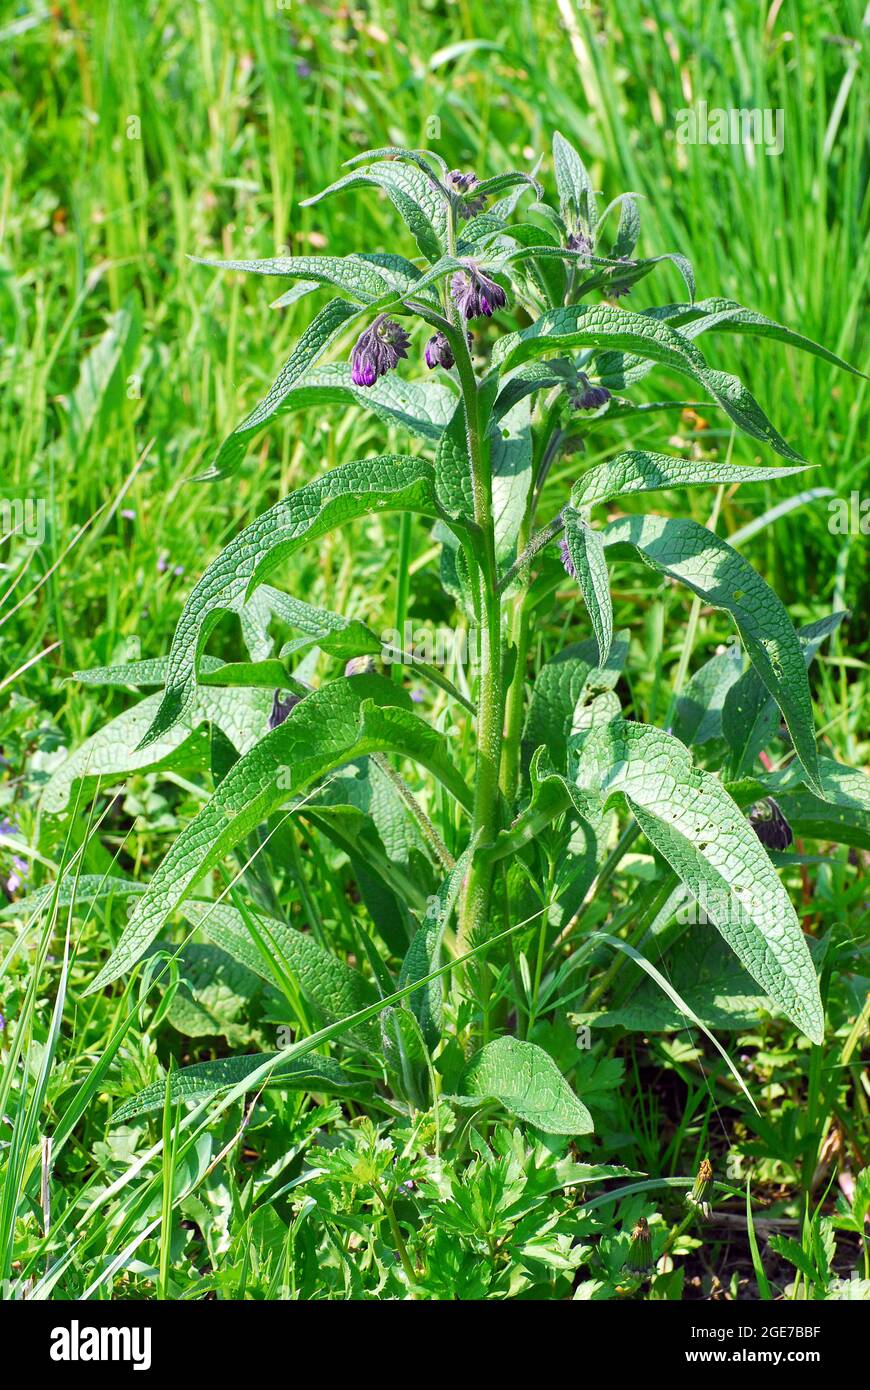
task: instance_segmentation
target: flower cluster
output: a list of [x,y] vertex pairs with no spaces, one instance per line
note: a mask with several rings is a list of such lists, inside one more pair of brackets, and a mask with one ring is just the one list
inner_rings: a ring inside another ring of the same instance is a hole
[[467,260],[465,270],[457,271],[452,278],[451,285],[452,296],[464,318],[492,317],[495,310],[505,307],[507,299],[503,288],[483,272],[475,262]]
[[399,360],[406,357],[410,341],[408,334],[400,325],[383,313],[360,336],[351,352],[352,381],[356,386],[371,387],[383,375],[397,366]]
[[573,409],[589,411],[598,409],[605,404],[611,397],[610,391],[602,385],[594,385],[584,373],[580,372],[578,376],[578,389],[570,398],[570,403]]
[[470,218],[482,210],[486,202],[485,196],[474,196],[474,191],[478,186],[478,178],[472,171],[464,172],[457,170],[451,170],[446,177],[447,186],[451,193],[455,195],[457,213],[464,218]]

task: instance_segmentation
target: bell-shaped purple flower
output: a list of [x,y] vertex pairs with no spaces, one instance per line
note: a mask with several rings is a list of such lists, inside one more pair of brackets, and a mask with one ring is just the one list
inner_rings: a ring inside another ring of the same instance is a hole
[[431,370],[438,366],[448,369],[454,366],[455,360],[451,346],[445,334],[439,331],[432,335],[428,340],[425,347],[424,354],[427,367]]
[[771,796],[754,805],[749,815],[749,820],[759,840],[766,848],[783,851],[792,843],[793,833],[790,825],[778,804]]
[[406,357],[410,343],[409,336],[399,324],[381,314],[360,336],[351,352],[352,380],[355,385],[361,387],[370,387],[383,375],[396,367],[399,360]]
[[561,561],[566,572],[572,579],[577,580],[577,573],[571,556],[566,538],[562,537],[559,541],[559,550]]
[[593,247],[593,243],[591,238],[586,231],[581,228],[577,228],[568,234],[566,244],[568,249],[573,251],[580,252],[584,255],[589,255],[592,251]]
[[473,216],[482,210],[486,203],[486,196],[473,196],[479,182],[475,173],[468,171],[451,170],[446,177],[447,188],[456,196],[456,206],[460,216],[466,218]]
[[[619,299],[628,295],[631,291],[632,286],[618,280],[609,287],[609,294],[612,299]],[[632,267],[636,264],[628,257],[617,257],[618,261]]]
[[282,700],[280,690],[275,690],[273,698],[272,709],[269,716],[268,723],[269,730],[273,730],[285,721],[292,709],[299,703],[301,698],[298,694],[290,693],[286,700]]
[[572,409],[589,411],[598,409],[605,404],[611,397],[611,393],[606,387],[599,385],[594,385],[584,373],[578,373],[578,384],[579,388],[570,398]]
[[452,278],[451,287],[453,299],[465,318],[491,317],[495,310],[505,307],[507,298],[504,290],[472,261],[467,261],[465,270],[456,272]]

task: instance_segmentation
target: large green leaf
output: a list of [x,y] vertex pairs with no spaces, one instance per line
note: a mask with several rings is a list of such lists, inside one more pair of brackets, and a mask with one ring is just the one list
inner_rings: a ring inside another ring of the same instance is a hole
[[[242,913],[231,904],[188,900],[181,910],[193,926],[201,926],[213,942],[247,969],[274,985],[280,985],[281,976],[289,973],[310,1004],[314,1005],[321,1022],[334,1022],[369,1006],[377,997],[373,986],[359,973],[308,935],[276,919],[252,912],[250,920],[263,945],[267,948],[274,968],[267,963]],[[355,1037],[370,1050],[377,1050],[379,1030],[372,1021],[360,1025],[349,1037]]]
[[563,352],[578,348],[601,348],[609,346],[629,351],[662,364],[702,385],[745,433],[766,443],[783,456],[802,463],[801,457],[779,434],[748,390],[737,377],[711,369],[695,345],[681,333],[648,316],[600,304],[592,306],[569,306],[547,311],[527,328],[500,339],[493,354],[493,364],[506,371],[532,358],[553,352]]
[[[236,1086],[261,1069],[264,1063],[279,1053],[259,1053],[248,1056],[227,1057],[186,1067],[172,1073],[169,1084],[171,1103],[190,1102],[200,1103]],[[299,1058],[290,1057],[284,1065],[278,1062],[269,1075],[268,1084],[281,1088],[330,1093],[353,1090],[354,1082],[338,1062],[330,1058],[310,1054]],[[161,1081],[143,1089],[120,1106],[113,1114],[113,1124],[122,1124],[143,1114],[163,1108],[167,1084]],[[263,1083],[258,1081],[254,1087],[258,1090]]]
[[562,512],[569,557],[591,621],[597,644],[599,666],[605,666],[609,656],[613,633],[613,616],[604,546],[600,532],[594,530],[577,511],[568,505]]
[[437,261],[441,255],[446,233],[446,200],[421,168],[397,160],[375,162],[362,168],[354,169],[321,192],[303,202],[301,206],[309,206],[337,192],[368,186],[378,187],[384,191],[410,230],[423,256],[431,262]]
[[567,1083],[550,1055],[537,1045],[508,1036],[504,1036],[488,1044],[472,1057],[462,1075],[459,1085],[463,1100],[471,1105],[489,1099],[496,1100],[511,1114],[547,1133],[573,1135],[592,1133],[593,1125],[591,1115]]
[[546,747],[555,769],[565,773],[567,766],[568,738],[579,729],[579,713],[595,695],[614,689],[627,657],[629,634],[627,629],[615,634],[606,668],[600,668],[597,663],[597,645],[593,639],[566,646],[540,669],[534,683],[522,737],[523,763],[526,770],[534,751],[541,745]]
[[622,495],[684,487],[771,481],[804,471],[806,466],[784,467],[749,467],[716,461],[689,460],[643,451],[629,451],[594,466],[584,473],[572,488],[571,503],[574,508],[581,510]]
[[596,193],[590,177],[580,156],[572,144],[557,131],[553,133],[552,144],[553,161],[562,218],[568,228],[579,223],[593,239],[597,225],[597,202]]
[[359,257],[311,256],[296,256],[251,260],[214,260],[197,257],[190,258],[195,263],[215,269],[224,269],[269,276],[304,279],[335,288],[367,305],[392,293],[392,287],[374,266]]
[[624,800],[640,827],[702,907],[743,964],[770,997],[814,1042],[822,1041],[823,1015],[818,985],[807,945],[791,902],[754,831],[721,783],[712,775],[694,767],[689,752],[679,740],[652,727],[615,720],[586,736],[578,751],[576,781],[581,791],[600,797],[605,808],[614,798]]
[[233,765],[208,802],[175,841],[149,884],[148,891],[138,903],[112,956],[89,987],[92,992],[119,977],[141,957],[171,911],[187,896],[194,883],[278,807],[336,768],[373,751],[389,751],[414,759],[434,773],[466,805],[471,797],[447,755],[445,738],[410,712],[410,699],[397,685],[378,676],[365,675],[335,681],[307,697],[291,711],[287,718]]
[[812,785],[818,790],[818,762],[808,679],[801,645],[787,612],[777,595],[739,553],[709,530],[688,519],[672,519],[655,516],[625,517],[609,524],[602,533],[606,547],[633,546],[646,563],[686,585],[704,601],[731,614],[752,661],[764,685],[781,709],[796,749]]
[[417,381],[403,377],[396,372],[385,374],[371,387],[361,388],[353,384],[350,363],[340,362],[309,369],[286,395],[281,408],[281,413],[312,408],[322,409],[326,405],[356,405],[370,411],[385,424],[400,426],[414,436],[434,441],[440,437],[456,406],[456,391],[442,381]]
[[203,651],[208,635],[224,611],[239,612],[254,589],[284,560],[301,547],[354,518],[405,509],[436,518],[441,513],[436,500],[432,465],[420,458],[388,455],[350,463],[325,473],[283,499],[242,531],[208,567],[185,603],[173,640],[163,702],[145,741],[155,740],[182,718],[191,705],[195,689],[197,656]]
[[240,753],[249,750],[266,732],[272,700],[272,691],[198,687],[191,703],[177,724],[143,747],[141,741],[155,719],[163,696],[158,692],[142,700],[100,728],[68,757],[49,779],[42,793],[41,810],[53,816],[65,811],[75,784],[81,783],[87,795],[94,789],[98,778],[106,785],[132,773],[184,767],[197,768],[209,766],[208,723],[216,725]]
[[[733,776],[737,777],[750,770],[755,759],[777,733],[779,725],[779,713],[775,702],[755,666],[750,666],[730,688],[724,701],[722,712],[722,731],[731,748]],[[800,629],[797,634],[806,665],[810,665],[823,641],[834,632],[846,614],[839,611]]]

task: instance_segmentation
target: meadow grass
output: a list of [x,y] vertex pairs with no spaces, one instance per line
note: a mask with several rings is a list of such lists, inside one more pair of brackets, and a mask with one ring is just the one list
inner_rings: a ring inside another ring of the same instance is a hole
[[[298,414],[257,441],[236,481],[194,484],[222,439],[266,389],[320,297],[270,310],[270,283],[206,270],[187,257],[398,249],[390,207],[361,194],[300,209],[359,150],[391,143],[432,147],[462,169],[532,168],[557,128],[578,146],[607,197],[629,188],[642,195],[643,253],[680,250],[693,261],[700,296],[733,296],[865,367],[868,276],[866,26],[862,3],[581,6],[574,0],[301,6],[249,0],[67,2],[56,9],[9,13],[0,24],[0,335],[0,493],[44,503],[44,543],[0,542],[0,814],[19,822],[30,883],[45,882],[82,847],[89,872],[106,872],[114,854],[134,878],[149,873],[200,795],[181,775],[133,780],[123,830],[104,806],[99,837],[84,816],[61,830],[35,826],[35,797],[63,747],[72,748],[130,702],[125,691],[84,688],[66,679],[73,670],[167,651],[183,600],[200,571],[250,519],[320,470],[406,441],[358,411]],[[0,1222],[0,1280],[23,1273],[45,1292],[245,1295],[249,1250],[269,1245],[251,1213],[277,1189],[266,1175],[230,1194],[210,1180],[219,1152],[244,1153],[241,1114],[215,1139],[181,1140],[182,1122],[167,1109],[152,1158],[111,1127],[107,1079],[122,1064],[132,1089],[153,1079],[169,1048],[159,1020],[138,1015],[135,987],[117,999],[78,997],[118,932],[106,907],[95,909],[65,962],[66,913],[47,919],[25,949],[0,932],[0,1014],[17,1018],[16,1049],[5,1049],[0,1114],[14,1114]],[[765,523],[741,545],[801,623],[846,606],[853,614],[815,668],[819,734],[830,751],[855,766],[867,766],[867,537],[831,532],[826,495]],[[817,469],[807,484],[844,499],[866,488],[868,385],[776,344],[722,337],[715,363],[742,374],[772,420]],[[332,537],[285,568],[288,589],[376,625],[406,603],[383,564],[402,523],[389,517]],[[670,1069],[688,1089],[684,1118],[662,1147],[660,1100],[641,1084],[635,1109],[621,1096],[611,1124],[634,1134],[632,1161],[670,1179],[703,1150],[726,1093],[702,1085],[694,1048],[660,1041],[634,1067]],[[631,699],[638,718],[662,721],[691,606],[685,596],[616,567],[616,619],[633,633]],[[700,103],[783,111],[784,149],[682,144],[675,138],[679,113]],[[783,482],[746,488],[722,501],[720,533],[739,532],[796,491]],[[816,911],[827,921],[861,921],[860,895],[842,864],[824,866]],[[815,1167],[814,1134],[850,1124],[826,1091],[816,1129],[787,1139],[791,1175]],[[167,1215],[184,1199],[217,1272],[200,1279]],[[773,1180],[786,1140],[771,1118],[748,1135],[755,1164]],[[632,307],[684,297],[678,275],[667,265],[633,292]],[[691,440],[698,418],[652,417],[630,440],[665,449],[670,429]],[[562,627],[543,626],[535,638],[541,656],[585,630],[580,603],[566,603]],[[50,1220],[33,1201],[34,1178],[60,1161],[66,1193]],[[429,535],[417,525],[410,531],[411,606],[428,581]],[[316,903],[307,892],[308,862],[295,887],[316,919],[348,924],[341,892]],[[302,1149],[317,1126],[292,1096],[275,1113]],[[773,1064],[777,1084],[796,1100],[803,1084],[802,1057],[782,1054]],[[695,646],[698,661],[728,634],[720,616],[702,612]],[[700,405],[705,447],[730,445],[713,406]],[[682,399],[685,387],[657,372],[650,399]],[[852,1036],[839,1039],[838,1067],[855,1066]],[[267,1288],[286,1287],[288,1243]],[[745,438],[733,443],[737,463],[759,456]],[[705,522],[710,501],[699,494],[688,505]],[[571,470],[562,468],[548,485],[561,496]],[[287,853],[317,852],[292,836]],[[230,628],[214,644],[234,651]]]

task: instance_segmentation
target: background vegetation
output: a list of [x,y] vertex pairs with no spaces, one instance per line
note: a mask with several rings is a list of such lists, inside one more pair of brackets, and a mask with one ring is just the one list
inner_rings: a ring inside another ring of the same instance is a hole
[[[206,0],[193,4],[71,0],[52,9],[7,5],[0,26],[2,185],[0,189],[0,451],[3,492],[45,502],[45,543],[0,547],[0,873],[11,897],[50,879],[87,827],[72,821],[66,846],[36,824],[38,792],[60,757],[130,703],[130,694],[67,681],[72,670],[166,652],[183,599],[203,566],[256,514],[318,471],[391,445],[391,431],[359,412],[297,415],[262,439],[232,484],[191,484],[246,408],[259,398],[313,312],[309,298],[273,311],[265,283],[201,270],[186,257],[401,249],[390,207],[360,195],[301,210],[299,202],[335,179],[343,159],[380,144],[426,145],[479,174],[534,165],[557,127],[578,146],[608,197],[628,188],[644,196],[642,253],[681,249],[694,263],[699,295],[733,296],[864,366],[868,275],[866,30],[861,2],[577,5],[577,0],[280,6],[272,0]],[[243,1136],[238,1117],[192,1159],[187,1203],[151,1237],[140,1233],[171,1204],[171,1160],[142,1160],[150,1186],[129,1176],[155,1136],[148,1124],[112,1126],[113,1097],[160,1078],[165,1064],[240,1048],[253,1037],[242,1018],[215,1034],[189,1032],[148,1008],[103,1065],[120,1023],[117,999],[79,997],[118,934],[109,910],[96,910],[79,929],[63,1018],[51,1017],[63,952],[16,935],[14,919],[0,933],[0,1008],[6,1029],[28,1028],[25,1066],[6,1071],[0,1113],[21,1107],[29,1123],[6,1149],[0,1278],[41,1279],[55,1229],[71,1255],[45,1287],[69,1295],[164,1296],[391,1295],[389,1259],[364,1248],[364,1194],[333,1229],[334,1270],[321,1284],[294,1254],[302,1211],[284,1192],[293,1153],[347,1125],[337,1106],[269,1099]],[[735,1035],[763,1108],[760,1120],[729,1092],[693,1034],[634,1036],[588,1062],[584,1097],[606,1122],[593,1157],[663,1179],[690,1178],[707,1148],[720,1149],[737,1190],[751,1168],[763,1214],[761,1257],[748,1244],[745,1208],[735,1197],[702,1246],[691,1237],[658,1296],[747,1296],[785,1288],[828,1292],[832,1278],[855,1269],[858,1238],[840,1211],[841,1243],[819,1222],[867,1159],[867,1092],[857,1067],[865,980],[855,954],[867,932],[860,851],[796,880],[804,912],[854,968],[830,1046],[811,1055],[790,1029]],[[783,598],[798,625],[843,607],[852,613],[817,660],[813,683],[826,751],[857,767],[867,766],[868,538],[830,530],[828,502],[867,487],[867,383],[838,375],[817,359],[726,335],[717,344],[716,366],[740,371],[771,418],[818,470],[807,485],[827,492],[751,529],[795,489],[773,484],[725,498],[719,533],[750,529],[740,547]],[[336,534],[287,566],[287,586],[310,601],[367,621],[395,608],[397,576],[384,569],[400,523],[389,518]],[[199,802],[197,786],[172,773],[128,779],[88,848],[87,869],[102,873],[117,852],[133,877],[147,876]],[[617,625],[632,630],[630,699],[638,718],[662,721],[681,651],[689,598],[633,572],[615,592]],[[698,103],[783,110],[784,151],[678,143],[676,113]],[[346,865],[331,865],[330,889],[311,896],[319,847],[297,836],[283,902],[312,924],[344,931],[352,889]],[[631,442],[665,449],[668,430],[724,450],[729,434],[710,407],[633,428]],[[566,602],[561,626],[537,633],[539,657],[586,632],[580,605]],[[484,1289],[457,1277],[451,1290],[433,1286],[432,1296],[522,1294],[536,1279],[508,1276]],[[411,602],[431,599],[427,533],[413,531]],[[619,1244],[642,1208],[626,1203],[590,1233]],[[719,616],[702,614],[693,666],[728,636]],[[571,1297],[571,1263],[545,1273],[553,1297]],[[764,1243],[771,1234],[797,1241],[804,1267]],[[632,308],[665,297],[646,280],[633,293]],[[685,387],[662,376],[655,395],[681,399]],[[684,504],[703,522],[710,502],[699,493]],[[752,441],[736,440],[734,461],[753,461]],[[683,298],[676,271],[664,266],[670,297]],[[52,1212],[39,1203],[41,1165]]]

